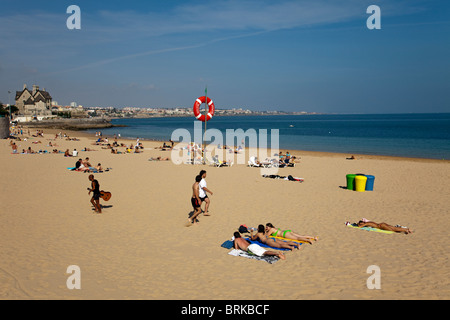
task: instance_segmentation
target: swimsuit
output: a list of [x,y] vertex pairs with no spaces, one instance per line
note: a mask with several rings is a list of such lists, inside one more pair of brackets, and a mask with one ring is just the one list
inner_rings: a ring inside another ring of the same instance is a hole
[[278,229],[278,230],[271,234],[271,236],[276,237],[278,232],[280,229]]
[[291,230],[285,230],[283,233],[283,237],[284,239],[287,232],[291,232]]
[[[292,230],[286,230],[282,233],[282,236],[284,239],[287,232],[292,232]],[[278,233],[278,231],[282,231],[279,229],[278,230],[271,234],[271,236],[276,237]]]
[[197,198],[193,197],[191,199],[191,203],[194,209],[198,208],[200,207],[200,203],[199,205]]

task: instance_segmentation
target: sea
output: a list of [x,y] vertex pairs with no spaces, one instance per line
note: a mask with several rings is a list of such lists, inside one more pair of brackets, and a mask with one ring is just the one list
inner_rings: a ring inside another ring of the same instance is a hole
[[[375,155],[450,160],[450,113],[413,113],[411,114],[334,114],[290,115],[234,116],[221,116],[213,117],[206,125],[206,129],[216,129],[221,131],[225,140],[227,130],[236,130],[241,129],[245,132],[250,129],[254,129],[262,141],[271,147],[271,134],[278,134],[279,151],[298,150],[315,151],[351,154]],[[194,126],[200,127],[204,130],[204,124],[192,117],[130,118],[113,119],[112,124],[125,126],[109,128],[101,130],[104,136],[120,135],[120,137],[133,139],[167,141],[171,140],[180,141],[180,137],[171,136],[179,129],[184,129],[194,137]],[[221,144],[214,139],[206,144]],[[234,145],[239,145],[243,141],[234,141]],[[248,146],[250,142],[247,137],[244,142]],[[262,134],[266,128],[267,138]],[[223,140],[222,145],[227,143]],[[97,130],[88,130],[94,132]]]

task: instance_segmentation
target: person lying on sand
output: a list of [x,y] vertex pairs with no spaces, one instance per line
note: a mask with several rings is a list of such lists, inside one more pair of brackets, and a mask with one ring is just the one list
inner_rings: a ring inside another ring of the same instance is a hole
[[161,158],[163,157],[159,156],[155,158],[153,157],[152,157],[147,160],[152,161],[169,161],[170,159],[169,157]]
[[240,233],[236,231],[235,233],[234,231],[234,245],[235,249],[239,249],[247,252],[261,257],[264,256],[276,256],[283,260],[285,260],[286,259],[283,253],[280,253],[272,251],[267,250],[263,248],[257,244],[251,244],[247,241],[241,237]]
[[306,236],[302,236],[296,233],[292,232],[292,230],[286,230],[282,231],[278,228],[277,230],[271,223],[267,223],[266,225],[265,232],[266,230],[266,235],[276,237],[281,237],[283,238],[307,242],[311,244],[313,240],[316,241],[318,240],[318,237]]
[[172,146],[170,146],[164,142],[162,146],[153,148],[155,149],[159,149],[164,151],[169,150],[171,150],[173,147],[173,143]]
[[395,232],[408,234],[413,232],[408,228],[404,227],[399,227],[393,226],[383,222],[382,223],[378,223],[371,221],[364,221],[362,220],[357,223],[358,228],[359,227],[370,227],[379,229],[384,230],[392,231]]
[[282,241],[277,241],[276,239],[268,237],[265,233],[265,228],[263,225],[259,225],[257,231],[257,233],[253,235],[253,229],[250,230],[251,240],[257,240],[264,244],[265,244],[271,247],[278,248],[290,249],[291,250],[296,249],[300,249],[300,244],[298,243]]

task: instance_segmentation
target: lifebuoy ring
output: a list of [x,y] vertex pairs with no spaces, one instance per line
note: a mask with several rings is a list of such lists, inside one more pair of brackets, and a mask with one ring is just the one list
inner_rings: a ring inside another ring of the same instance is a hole
[[194,115],[196,119],[203,122],[211,120],[214,114],[215,108],[213,101],[208,97],[207,99],[208,111],[205,121],[205,114],[200,113],[200,108],[201,104],[205,103],[207,97],[203,96],[196,99],[193,108]]

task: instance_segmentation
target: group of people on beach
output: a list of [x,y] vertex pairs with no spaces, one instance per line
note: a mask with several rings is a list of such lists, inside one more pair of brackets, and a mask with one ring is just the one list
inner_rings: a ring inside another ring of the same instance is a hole
[[88,172],[95,172],[93,171],[102,172],[104,170],[100,162],[99,164],[98,162],[97,166],[93,167],[89,161],[89,157],[86,157],[84,160],[80,158],[78,160],[75,164],[75,167],[71,170],[75,171]]
[[[317,241],[319,237],[307,236],[303,236],[294,232],[291,230],[282,230],[279,228],[275,228],[271,223],[267,223],[266,226],[260,224],[256,230],[254,228],[250,228],[250,240],[259,242],[269,247],[277,249],[286,249],[291,250],[300,248],[301,243],[306,243],[313,244],[313,241]],[[258,243],[251,243],[242,238],[240,231],[236,231],[234,234],[234,248],[242,250],[258,256],[276,256],[284,260],[285,258],[284,254],[263,248]],[[244,232],[247,232],[248,228],[244,228]],[[255,234],[252,232],[257,231]]]

